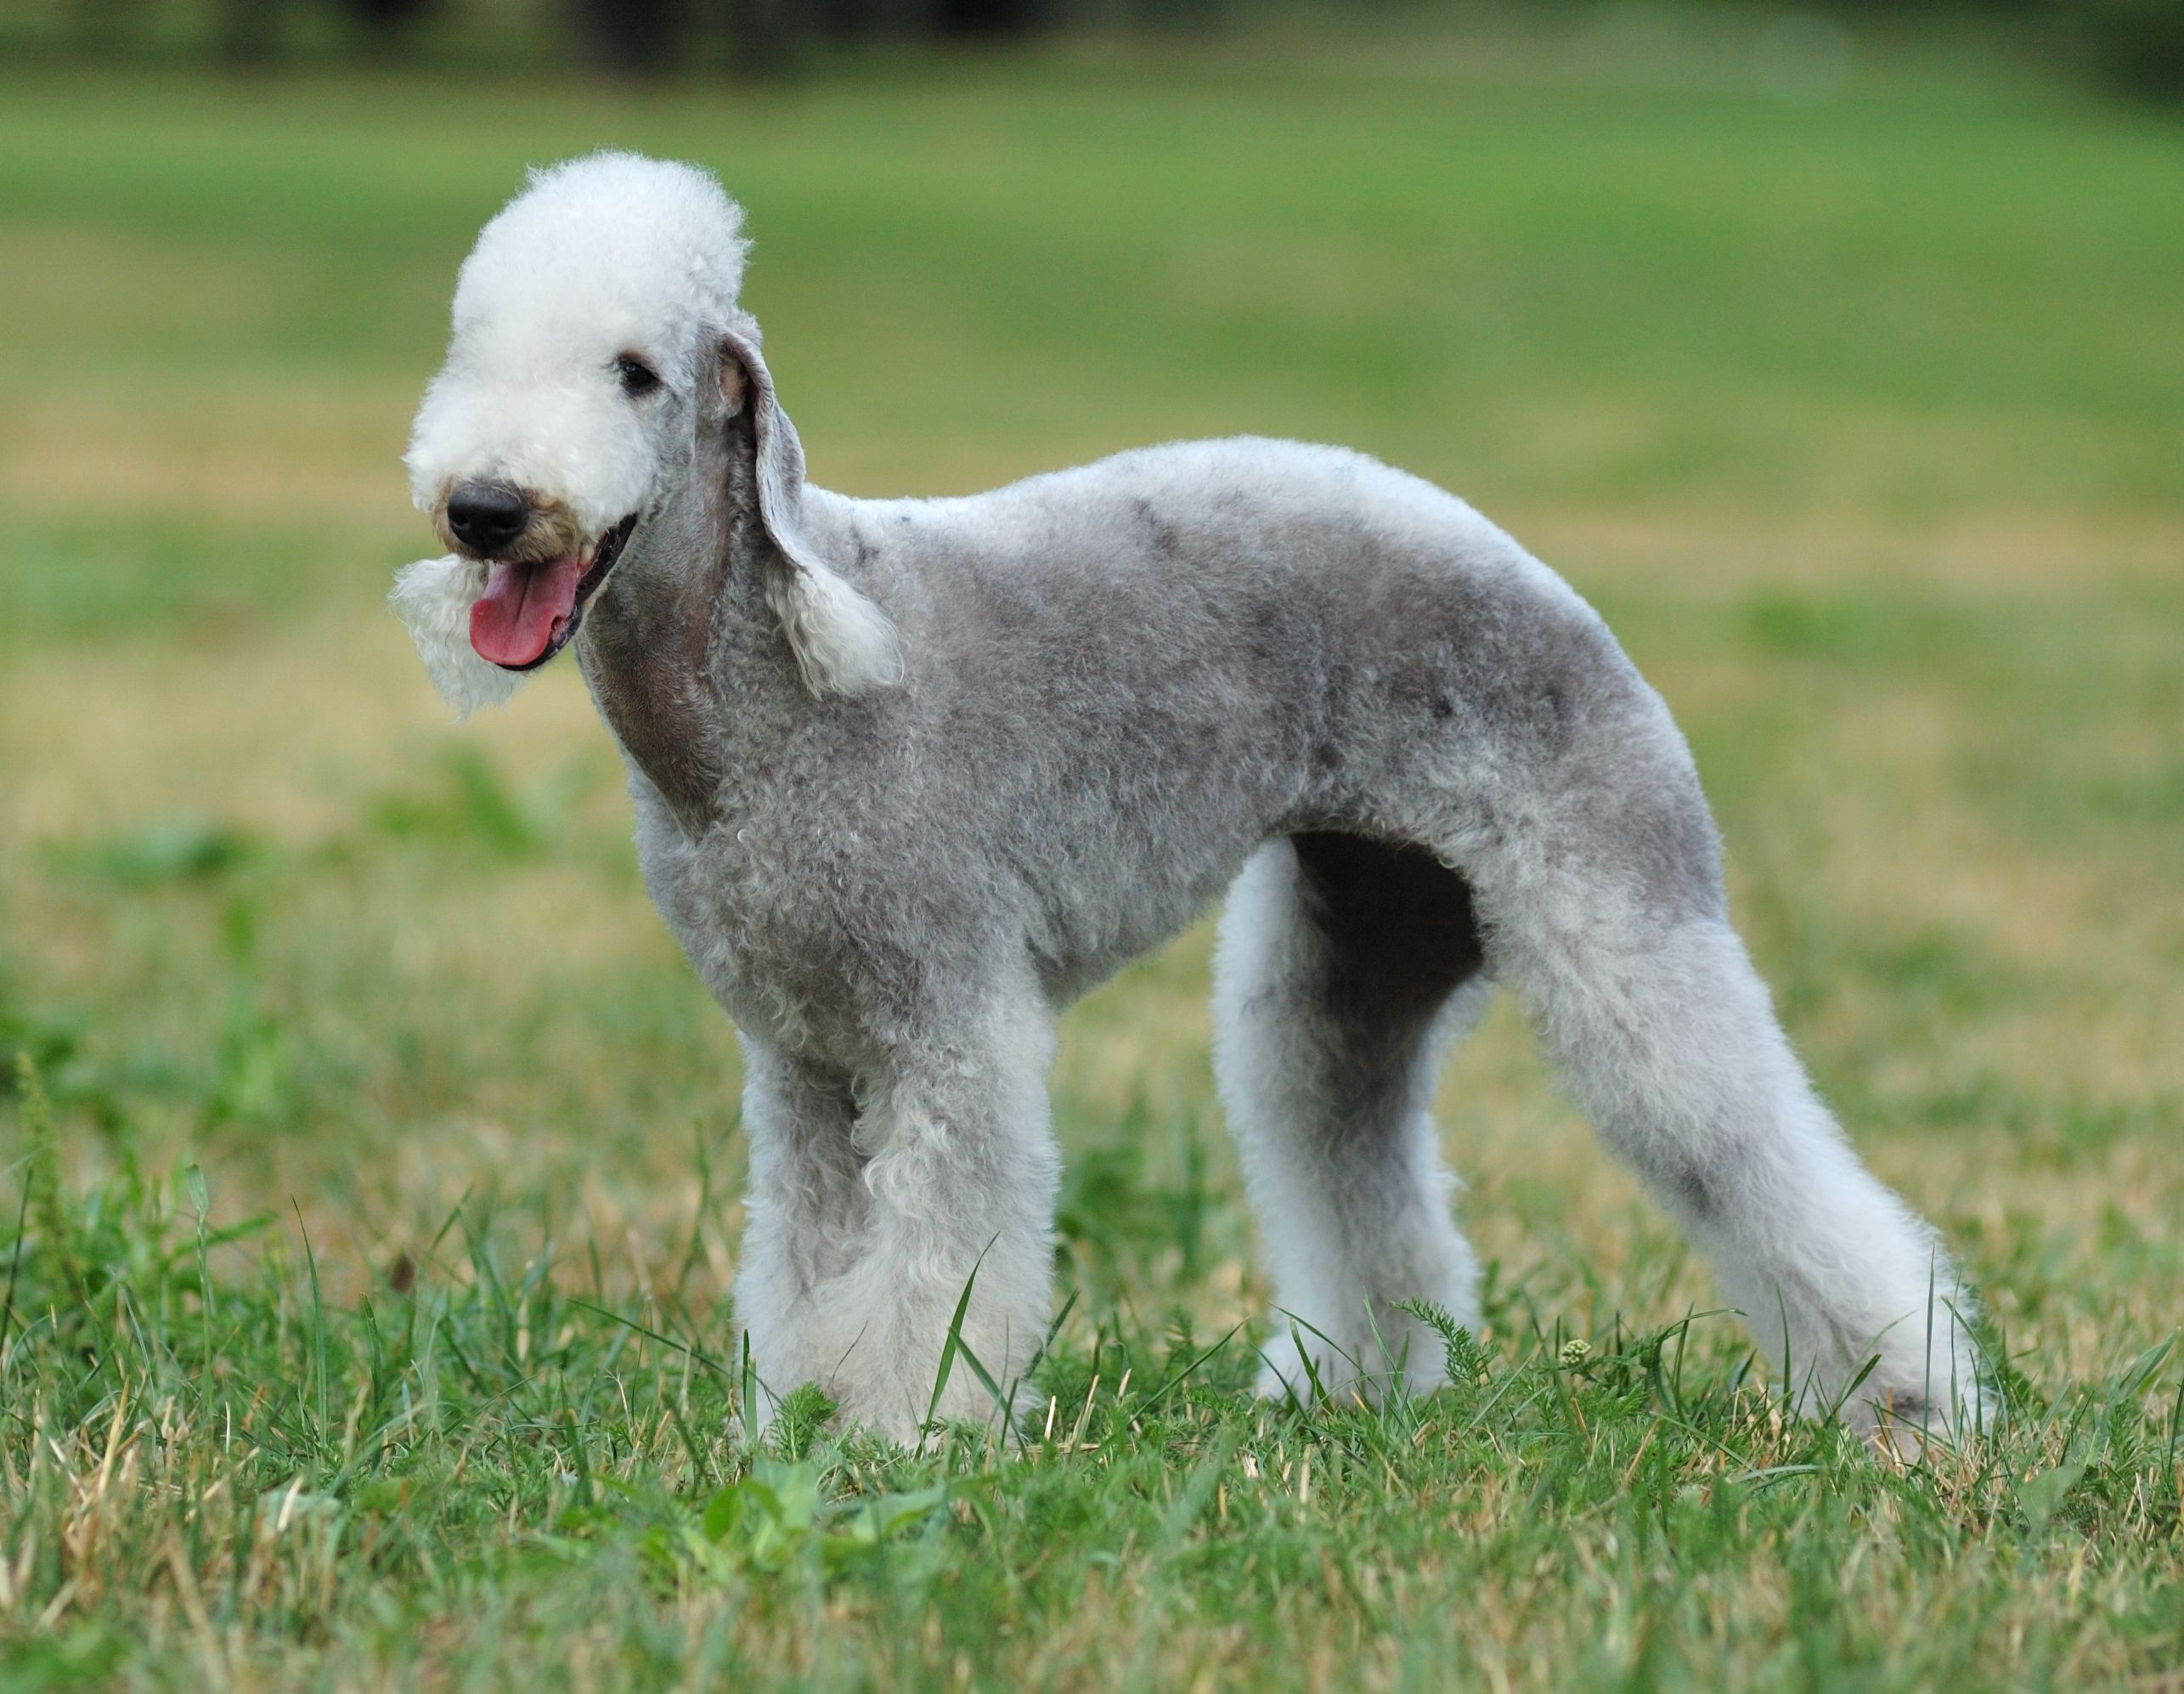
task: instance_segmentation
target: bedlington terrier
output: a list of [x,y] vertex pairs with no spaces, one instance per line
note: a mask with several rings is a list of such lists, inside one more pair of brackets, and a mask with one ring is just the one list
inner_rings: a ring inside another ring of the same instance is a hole
[[[1510,992],[1603,1138],[1703,1250],[1803,1409],[1953,1430],[1984,1407],[1966,1292],[1932,1231],[1865,1169],[1807,1081],[1726,912],[1718,839],[1683,737],[1599,618],[1561,579],[1455,496],[1353,451],[1251,438],[1149,447],[968,498],[861,500],[815,487],[745,311],[741,210],[698,168],[610,153],[543,171],[486,226],[459,274],[449,354],[415,420],[407,470],[449,556],[408,567],[393,593],[436,683],[460,709],[494,699],[569,645],[627,765],[645,882],[672,933],[742,1035],[750,1192],[734,1306],[770,1392],[816,1381],[849,1420],[901,1437],[922,1425],[960,1296],[972,1288],[959,1335],[997,1382],[1019,1381],[1048,1330],[1058,1160],[1045,1090],[1058,1009],[1228,893],[1216,955],[1216,1073],[1282,1314],[1263,1352],[1266,1392],[1431,1387],[1444,1350],[1405,1304],[1427,1301],[1477,1326],[1476,1263],[1457,1228],[1429,1106],[1443,1058],[1498,985]],[[943,1417],[988,1414],[989,1391],[959,1367],[938,1405]]]

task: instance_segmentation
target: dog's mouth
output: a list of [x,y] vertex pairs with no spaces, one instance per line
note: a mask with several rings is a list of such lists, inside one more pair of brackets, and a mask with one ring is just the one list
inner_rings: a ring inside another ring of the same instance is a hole
[[611,571],[639,520],[633,511],[590,545],[557,558],[536,562],[491,561],[484,591],[470,610],[470,640],[474,651],[483,658],[509,671],[526,671],[545,664],[576,635],[589,601]]

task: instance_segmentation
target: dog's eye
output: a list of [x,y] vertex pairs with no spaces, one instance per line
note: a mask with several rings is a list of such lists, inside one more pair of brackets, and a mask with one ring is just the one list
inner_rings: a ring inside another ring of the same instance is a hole
[[641,358],[625,354],[616,359],[614,369],[625,393],[634,397],[640,397],[652,392],[661,386],[661,380],[657,373]]

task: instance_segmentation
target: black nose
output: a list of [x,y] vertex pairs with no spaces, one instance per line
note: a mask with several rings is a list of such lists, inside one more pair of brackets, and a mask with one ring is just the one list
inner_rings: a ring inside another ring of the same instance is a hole
[[447,506],[448,527],[463,546],[480,555],[492,556],[510,545],[522,532],[531,518],[530,505],[521,491],[504,483],[474,481],[458,484],[449,494]]

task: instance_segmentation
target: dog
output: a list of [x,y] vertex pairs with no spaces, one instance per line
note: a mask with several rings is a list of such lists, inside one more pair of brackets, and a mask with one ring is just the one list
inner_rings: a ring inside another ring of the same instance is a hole
[[[413,494],[449,551],[404,570],[392,596],[436,683],[463,710],[492,701],[569,647],[626,764],[647,891],[744,1043],[750,1189],[734,1307],[769,1392],[818,1382],[847,1420],[901,1439],[921,1429],[951,1332],[1001,1384],[1019,1383],[1048,1330],[1058,1160],[1044,1087],[1058,1009],[1228,894],[1216,951],[1216,1073],[1284,1321],[1263,1349],[1263,1392],[1429,1391],[1443,1355],[1416,1303],[1477,1326],[1476,1262],[1454,1224],[1429,1104],[1443,1059],[1498,985],[1511,994],[1602,1136],[1707,1255],[1801,1411],[1955,1432],[1988,1410],[1967,1289],[1933,1232],[1865,1170],[1806,1079],[1726,912],[1718,839],[1684,737],[1594,612],[1557,576],[1456,496],[1356,452],[1256,438],[1152,446],[965,499],[861,500],[814,486],[741,294],[742,211],[697,167],[607,153],[541,172],[486,226],[459,274],[447,361],[424,395],[406,460]],[[988,1391],[959,1369],[937,1405],[943,1418],[991,1414]]]

